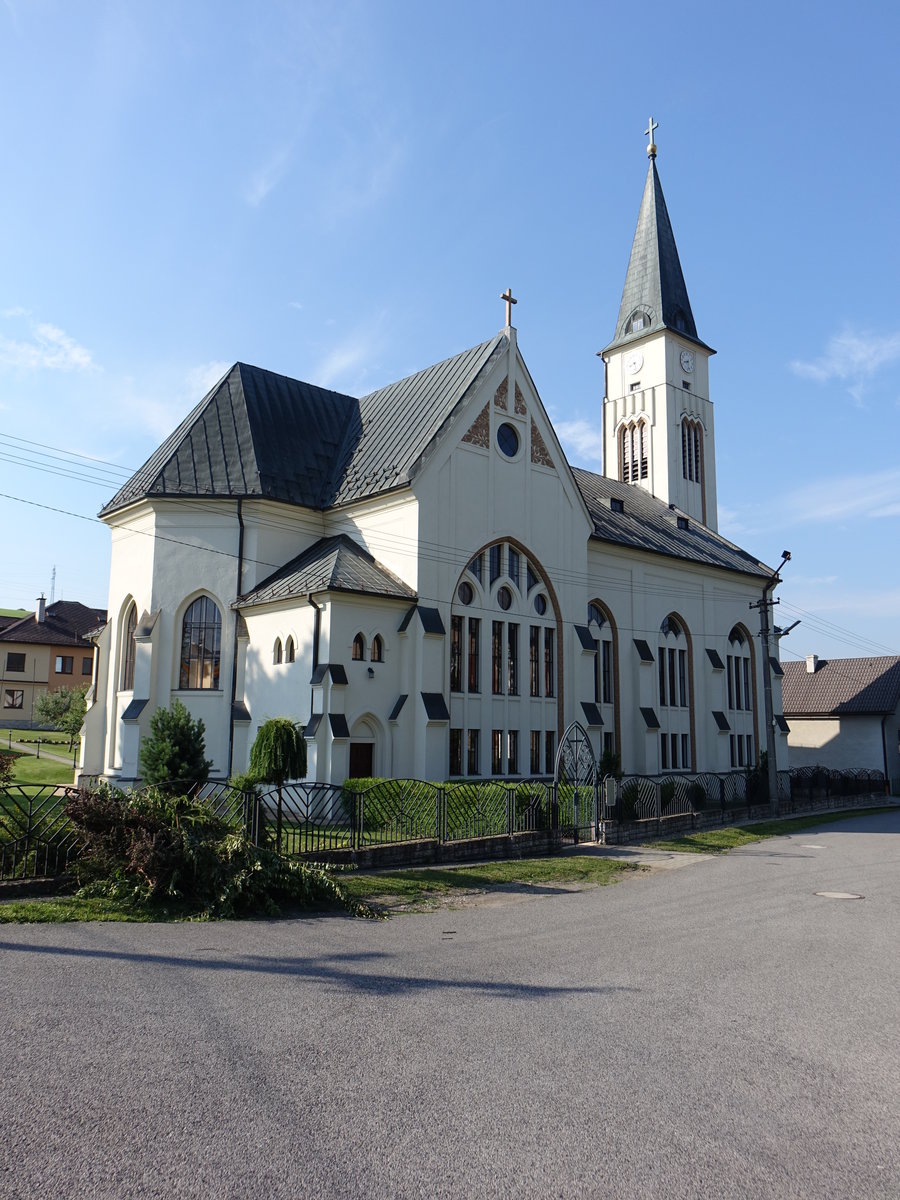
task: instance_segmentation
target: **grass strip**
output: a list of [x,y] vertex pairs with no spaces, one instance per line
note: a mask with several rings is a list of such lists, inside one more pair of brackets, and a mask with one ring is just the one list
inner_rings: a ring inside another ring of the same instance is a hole
[[13,900],[0,904],[0,923],[61,923],[79,921],[89,921],[144,922],[177,919],[160,913],[109,899],[99,898],[83,898],[72,896],[61,896],[44,899],[31,899]]
[[607,858],[584,856],[568,856],[502,861],[448,868],[416,868],[374,873],[359,872],[340,876],[341,885],[354,900],[378,904],[390,908],[401,906],[405,909],[426,908],[456,892],[481,893],[532,889],[536,892],[551,891],[558,885],[602,886],[616,882],[624,872],[640,869],[631,864]]
[[728,826],[700,831],[669,839],[661,839],[646,843],[649,848],[682,852],[705,853],[721,853],[772,837],[781,836],[829,823],[896,810],[896,806],[886,806],[846,810],[765,821],[744,825]]

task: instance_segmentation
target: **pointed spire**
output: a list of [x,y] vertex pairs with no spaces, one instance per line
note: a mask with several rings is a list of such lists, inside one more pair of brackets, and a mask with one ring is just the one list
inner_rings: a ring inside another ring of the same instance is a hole
[[656,147],[652,141],[653,126],[651,121],[648,171],[624,287],[615,336],[603,353],[636,338],[667,328],[703,345],[698,336],[673,233],[656,165]]

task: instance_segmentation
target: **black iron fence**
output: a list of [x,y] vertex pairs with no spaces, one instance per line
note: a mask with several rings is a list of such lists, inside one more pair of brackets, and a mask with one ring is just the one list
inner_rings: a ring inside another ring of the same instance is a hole
[[[296,856],[429,840],[446,843],[545,832],[564,840],[633,840],[685,821],[699,825],[758,816],[769,801],[765,783],[755,773],[733,772],[722,774],[677,774],[607,778],[596,786],[544,780],[438,783],[416,780],[372,780],[359,787],[301,782],[266,791],[241,791],[222,781],[178,789],[196,803],[209,807],[230,828],[243,830],[251,841]],[[78,849],[78,838],[64,808],[78,790],[72,787],[12,785],[0,789],[0,879],[61,875]],[[819,767],[779,772],[779,802],[794,809],[835,806],[839,798],[885,793],[885,780],[881,771],[833,771]]]

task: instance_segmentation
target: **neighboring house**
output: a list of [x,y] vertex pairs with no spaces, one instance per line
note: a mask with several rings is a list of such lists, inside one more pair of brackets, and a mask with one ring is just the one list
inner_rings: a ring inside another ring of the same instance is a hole
[[[371,774],[438,779],[551,774],[562,734],[572,720],[585,726],[596,752],[618,752],[626,772],[716,771],[753,765],[763,744],[763,657],[748,612],[773,572],[717,533],[715,445],[708,365],[713,351],[698,335],[651,146],[651,157],[614,337],[603,352],[607,395],[597,402],[596,427],[605,447],[605,474],[571,468],[517,343],[508,296],[505,328],[478,346],[359,399],[238,362],[101,511],[112,535],[108,625],[101,634],[96,693],[84,726],[82,772],[131,780],[138,772],[140,742],[156,709],[179,698],[205,724],[207,753],[218,777],[245,770],[255,731],[269,717],[285,716],[304,724],[311,779],[330,782]],[[785,733],[778,731],[776,758],[787,765]],[[564,346],[563,353],[593,354],[591,348]],[[780,683],[772,688],[780,717]]]
[[35,723],[34,701],[39,694],[62,687],[89,687],[92,682],[95,648],[85,635],[107,621],[105,611],[87,607],[75,601],[59,601],[47,606],[42,596],[37,602],[35,612],[13,620],[0,628],[0,721],[4,726],[27,727]]
[[805,661],[784,662],[783,667],[783,709],[790,726],[788,737],[791,766],[819,765],[834,768],[874,768],[883,771],[896,794],[900,789],[900,656],[890,656],[825,660],[811,654]]

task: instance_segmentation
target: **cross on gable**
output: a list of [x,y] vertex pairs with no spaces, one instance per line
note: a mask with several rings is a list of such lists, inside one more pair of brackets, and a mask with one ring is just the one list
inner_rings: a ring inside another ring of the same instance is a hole
[[517,300],[512,296],[511,288],[507,288],[506,292],[505,292],[499,297],[506,302],[506,325],[507,327],[511,326],[511,306],[517,304]]

